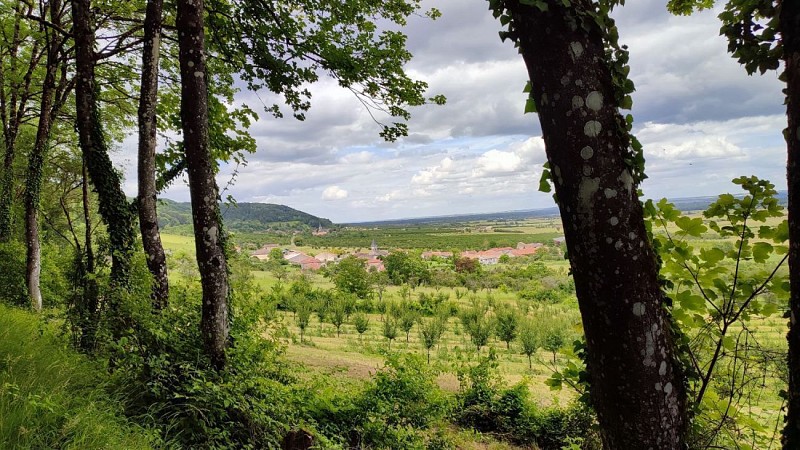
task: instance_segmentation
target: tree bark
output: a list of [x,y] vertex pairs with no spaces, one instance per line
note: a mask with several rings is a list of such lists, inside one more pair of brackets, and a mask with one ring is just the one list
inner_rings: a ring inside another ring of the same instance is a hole
[[121,187],[121,180],[108,155],[108,149],[104,134],[97,103],[97,87],[95,81],[95,56],[94,52],[95,38],[90,8],[91,0],[72,0],[73,34],[75,43],[76,61],[76,109],[80,148],[85,156],[88,173],[98,195],[99,211],[108,230],[112,258],[111,281],[114,288],[128,286],[131,260],[135,241],[134,217],[132,209]]
[[[34,145],[29,156],[28,173],[26,179],[26,187],[24,201],[25,211],[26,271],[26,280],[29,298],[32,308],[39,312],[42,308],[42,298],[40,286],[41,260],[41,249],[38,222],[38,214],[44,159],[44,155],[48,147],[53,116],[57,113],[54,106],[56,93],[56,79],[59,66],[62,39],[60,35],[42,26],[45,38],[47,55],[44,80],[41,94],[38,126]],[[50,0],[49,6],[51,22],[60,25],[61,0]],[[44,7],[42,11],[44,17]]]
[[84,242],[85,260],[83,267],[81,283],[83,290],[78,311],[81,331],[80,344],[81,349],[86,352],[92,352],[96,346],[96,333],[99,320],[99,290],[97,281],[95,277],[95,258],[93,249],[92,224],[89,189],[89,177],[84,154],[82,168],[82,194],[83,216],[85,228]]
[[181,118],[193,217],[196,252],[203,290],[201,328],[205,350],[213,365],[220,370],[224,367],[229,328],[227,303],[228,293],[227,265],[223,242],[224,236],[219,208],[218,193],[208,139],[208,114],[203,11],[203,0],[179,0],[176,24],[179,34],[179,52],[181,83]]
[[537,104],[548,159],[552,172],[587,343],[591,398],[600,423],[602,440],[606,449],[684,449],[687,426],[685,389],[680,370],[675,361],[669,319],[664,309],[655,256],[648,240],[633,172],[626,161],[630,140],[624,120],[619,113],[610,67],[605,53],[602,31],[589,14],[599,14],[591,0],[574,0],[568,9],[559,1],[548,1],[547,12],[509,0],[505,6],[511,14],[512,36],[518,43],[533,86],[531,93]]
[[143,247],[146,255],[148,268],[154,279],[151,295],[155,309],[159,310],[167,306],[169,295],[169,286],[165,254],[160,237],[157,212],[157,193],[155,175],[156,134],[157,130],[156,113],[163,0],[148,0],[144,26],[144,42],[141,87],[138,115],[139,132],[138,165],[138,214]]
[[[6,85],[5,69],[0,64],[0,84],[3,88],[0,92],[0,121],[2,121],[4,154],[3,163],[3,176],[0,180],[0,242],[6,242],[10,241],[13,221],[12,212],[13,188],[14,183],[13,170],[13,163],[15,158],[17,138],[21,127],[25,119],[32,93],[31,87],[34,72],[37,67],[42,56],[38,41],[34,41],[31,45],[32,49],[26,71],[22,77],[22,83],[10,82]],[[19,59],[18,55],[20,48],[25,44],[25,38],[21,36],[21,20],[32,12],[33,3],[25,5],[28,10],[22,10],[23,3],[19,2],[15,7],[15,20],[8,55],[1,55],[8,60],[11,77],[18,77]],[[6,96],[6,86],[10,92],[10,98]]]
[[[12,221],[11,210],[13,178],[13,164],[15,153],[16,137],[18,128],[15,123],[17,114],[16,86],[11,86],[11,98],[9,102],[5,94],[5,71],[0,67],[0,85],[3,91],[0,95],[0,117],[2,118],[4,151],[2,184],[0,186],[0,242],[6,242],[10,240]],[[20,44],[20,22],[21,18],[20,3],[15,10],[16,14],[11,44],[9,50],[8,59],[12,76],[16,75],[17,54]]]
[[788,127],[785,133],[788,157],[787,164],[789,247],[788,263],[789,267],[790,295],[789,307],[790,323],[788,335],[788,370],[789,378],[787,415],[782,440],[783,448],[788,449],[800,448],[800,322],[800,246],[800,128],[800,62],[800,4],[796,1],[782,1],[779,20],[783,46],[783,57],[785,66]]

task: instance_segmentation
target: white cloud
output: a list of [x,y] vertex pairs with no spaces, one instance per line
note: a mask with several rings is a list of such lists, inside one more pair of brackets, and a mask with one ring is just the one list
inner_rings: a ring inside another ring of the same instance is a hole
[[513,173],[520,169],[522,165],[522,160],[515,152],[508,151],[490,150],[479,157],[477,161],[477,166],[473,172],[474,176],[495,176]]
[[330,186],[323,190],[321,199],[326,200],[339,200],[344,199],[348,197],[348,191],[343,189],[338,186]]
[[[412,136],[397,143],[386,144],[378,137],[379,127],[349,91],[326,79],[312,86],[312,107],[303,123],[290,118],[277,119],[265,114],[250,129],[258,144],[258,153],[247,157],[252,163],[241,168],[230,192],[241,202],[264,201],[283,204],[339,222],[547,207],[554,205],[550,195],[536,192],[545,156],[538,119],[534,114],[524,115],[526,69],[515,47],[498,39],[499,24],[482,3],[459,0],[423,0],[423,7],[437,6],[444,15],[434,22],[415,16],[408,21],[409,49],[414,57],[407,67],[417,77],[429,83],[429,92],[446,94],[448,105],[414,107],[409,127]],[[726,43],[718,34],[717,10],[686,17],[670,17],[660,0],[641,0],[615,9],[621,43],[630,46],[636,131],[645,148],[648,178],[642,187],[649,196],[710,195],[729,190],[731,177],[752,173],[772,180],[784,190],[785,148],[780,131],[786,126],[780,84],[773,75],[751,78],[726,52]],[[115,162],[126,162],[126,194],[135,195],[135,138],[123,142],[124,154],[115,155]],[[186,202],[189,193],[185,183],[175,183],[165,196]],[[236,98],[259,110],[262,104],[255,95],[244,92]],[[217,182],[223,187],[231,177],[231,168],[223,167]],[[266,104],[275,102],[275,95],[260,93]]]

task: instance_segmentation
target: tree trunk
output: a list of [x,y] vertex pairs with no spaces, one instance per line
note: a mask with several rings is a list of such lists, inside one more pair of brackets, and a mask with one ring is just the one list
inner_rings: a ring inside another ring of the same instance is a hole
[[152,290],[153,307],[159,311],[168,304],[169,291],[166,258],[160,237],[157,213],[157,195],[155,173],[156,134],[157,130],[156,113],[163,0],[148,0],[144,28],[144,40],[141,87],[138,115],[139,133],[138,164],[138,215],[143,247],[146,255],[148,268],[154,279]]
[[547,1],[547,12],[509,0],[504,4],[511,14],[511,37],[517,41],[531,80],[531,96],[536,100],[548,159],[552,172],[587,343],[591,398],[599,420],[604,448],[611,450],[662,449],[683,449],[687,427],[685,391],[679,368],[674,362],[674,349],[659,283],[655,256],[648,240],[633,172],[626,159],[630,142],[624,119],[620,116],[602,34],[592,15],[601,15],[591,0],[573,0],[572,7],[566,9],[560,1]]
[[779,24],[782,36],[786,79],[786,99],[788,122],[788,127],[785,133],[788,155],[787,170],[788,192],[789,255],[788,259],[790,287],[790,325],[787,337],[788,343],[788,369],[789,375],[788,406],[785,426],[783,432],[783,448],[788,449],[800,448],[800,322],[800,246],[800,128],[800,63],[800,4],[796,1],[782,1],[781,6]]
[[[15,153],[16,139],[18,127],[16,123],[17,111],[17,101],[16,97],[18,92],[17,86],[10,85],[11,100],[7,99],[5,92],[6,88],[5,71],[0,67],[0,85],[2,92],[0,96],[0,118],[2,116],[4,153],[3,166],[3,177],[0,181],[0,242],[8,242],[11,236],[12,216],[11,212],[13,177],[13,164]],[[12,77],[16,77],[17,53],[21,44],[20,39],[20,22],[22,13],[19,9],[22,4],[17,4],[15,10],[15,21],[8,55],[8,60]]]
[[[38,215],[44,159],[44,154],[48,148],[53,114],[58,113],[54,109],[56,90],[56,83],[62,39],[57,33],[43,26],[46,41],[47,55],[45,73],[40,102],[39,120],[34,145],[29,156],[28,173],[26,179],[26,187],[24,200],[25,208],[26,266],[26,277],[29,299],[34,310],[38,311],[42,310],[42,298],[40,286],[41,260],[41,251],[38,222]],[[59,26],[61,4],[60,0],[51,0],[49,4],[51,22]]]
[[219,369],[224,367],[229,328],[228,317],[228,290],[227,267],[221,218],[219,211],[218,190],[215,179],[214,166],[208,143],[208,112],[203,20],[203,0],[179,0],[176,23],[179,34],[179,53],[181,80],[181,117],[192,208],[196,251],[203,293],[201,327],[206,352],[214,366]]
[[92,223],[89,190],[89,179],[84,155],[82,167],[82,175],[83,181],[82,185],[83,215],[85,227],[85,241],[84,245],[85,257],[85,264],[81,282],[83,286],[81,303],[78,307],[81,332],[80,346],[83,351],[89,352],[93,351],[96,345],[96,333],[98,322],[99,303],[98,299],[99,293],[98,284],[95,276],[95,265],[92,234]]
[[[76,62],[76,109],[80,148],[85,156],[88,173],[98,195],[100,214],[107,227],[112,255],[111,284],[113,288],[127,288],[129,284],[129,273],[135,241],[134,217],[133,212],[121,187],[120,176],[110,160],[97,103],[97,87],[95,81],[95,56],[94,52],[95,38],[90,8],[90,0],[72,0],[73,33],[75,42]],[[116,312],[112,303],[112,314]]]

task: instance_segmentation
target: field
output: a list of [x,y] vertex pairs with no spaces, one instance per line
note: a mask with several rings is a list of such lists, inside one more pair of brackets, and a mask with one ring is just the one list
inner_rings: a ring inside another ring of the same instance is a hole
[[[456,274],[460,284],[450,285],[432,281],[415,288],[413,284],[387,283],[385,290],[358,301],[336,326],[329,312],[311,314],[303,332],[299,325],[297,309],[287,302],[297,282],[336,298],[335,274],[305,272],[288,265],[278,270],[266,263],[244,263],[263,301],[278,306],[268,319],[265,334],[281,341],[289,358],[305,365],[309,375],[318,372],[331,374],[349,383],[367,379],[383,366],[387,353],[412,353],[428,356],[419,327],[433,320],[435,315],[419,313],[419,305],[437,296],[453,311],[445,321],[444,332],[429,353],[430,363],[439,372],[438,383],[445,391],[458,392],[460,384],[459,375],[481,358],[490,355],[498,362],[497,375],[505,387],[524,382],[535,402],[544,405],[565,405],[577,397],[577,392],[569,387],[554,391],[545,382],[564,367],[581,367],[581,361],[573,354],[572,343],[582,335],[579,310],[568,272],[569,265],[553,244],[553,238],[562,235],[558,219],[551,218],[522,221],[488,221],[450,225],[419,225],[342,229],[325,236],[298,235],[292,238],[293,245],[281,245],[313,255],[323,251],[343,253],[367,250],[373,240],[384,250],[404,249],[417,254],[424,250],[476,250],[504,246],[515,247],[518,242],[540,242],[546,245],[541,257],[518,258],[493,266],[485,266],[476,274]],[[782,401],[778,393],[785,385],[783,363],[786,347],[786,320],[780,317],[785,307],[778,292],[769,289],[756,300],[758,307],[743,325],[732,324],[721,357],[714,369],[721,377],[728,376],[745,386],[733,392],[715,383],[702,402],[712,418],[716,409],[758,429],[764,437],[756,446],[769,446],[780,424]],[[504,310],[516,311],[520,325],[527,323],[544,330],[558,328],[557,342],[546,345],[548,331],[540,332],[538,348],[528,360],[519,337],[506,344],[494,333],[477,352],[463,312],[480,309],[491,322]],[[653,231],[662,242],[681,238],[697,252],[715,249],[735,255],[736,239],[708,230],[685,233],[686,223],[668,222],[665,227],[655,226]],[[708,351],[701,346],[712,345],[716,335],[708,333],[714,315],[703,307],[700,315],[694,314],[694,326],[687,318],[693,311],[679,300],[674,307],[679,322],[697,347],[700,377],[711,366]],[[164,234],[164,241],[175,259],[182,260],[176,272],[193,277],[190,261],[193,249],[190,237]],[[757,263],[747,254],[737,270],[741,279],[757,279],[782,261],[783,254],[776,250]],[[418,312],[407,334],[400,329],[393,340],[386,339],[386,320],[399,321],[407,305],[416,305]],[[238,234],[233,240],[244,249],[242,257],[265,242],[282,242],[267,235],[253,236]],[[729,283],[735,267],[726,260],[719,262],[727,273],[714,282]],[[369,321],[361,335],[356,328],[356,314]],[[679,299],[684,288],[677,284],[667,295]],[[665,273],[678,270],[665,253]],[[764,223],[774,229],[783,218],[774,216]],[[427,263],[434,270],[448,270],[443,262]],[[786,277],[787,267],[778,268],[775,276],[779,280]],[[695,213],[686,219],[698,221],[700,216]]]

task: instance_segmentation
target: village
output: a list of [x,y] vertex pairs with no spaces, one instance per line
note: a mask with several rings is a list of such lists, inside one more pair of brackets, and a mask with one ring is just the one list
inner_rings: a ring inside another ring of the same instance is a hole
[[[388,255],[389,251],[380,249],[374,239],[368,252],[354,252],[334,253],[325,251],[312,255],[297,250],[285,248],[277,244],[266,244],[251,253],[251,257],[261,261],[270,260],[276,249],[281,252],[282,256],[289,264],[297,266],[304,271],[316,271],[329,264],[335,264],[344,257],[352,256],[364,260],[366,269],[370,271],[384,271],[383,257]],[[478,261],[482,265],[497,265],[504,257],[511,258],[533,256],[545,245],[539,242],[531,243],[520,242],[514,247],[496,247],[485,250],[467,250],[460,253],[460,257]],[[437,258],[453,258],[453,251],[426,251],[421,253],[421,257],[426,260]],[[552,240],[555,246],[563,244],[563,237],[557,237]]]

